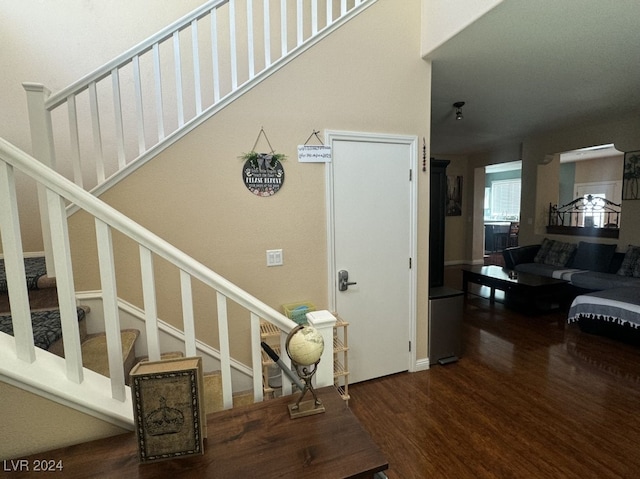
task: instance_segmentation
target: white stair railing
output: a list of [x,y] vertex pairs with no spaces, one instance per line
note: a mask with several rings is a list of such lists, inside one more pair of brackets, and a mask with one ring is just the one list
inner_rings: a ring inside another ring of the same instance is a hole
[[[262,400],[262,377],[260,337],[260,320],[264,319],[282,330],[282,341],[297,324],[120,213],[94,196],[4,140],[0,138],[0,232],[5,260],[14,330],[14,338],[0,332],[0,377],[8,377],[17,382],[21,374],[31,377],[33,390],[42,386],[34,382],[50,380],[49,390],[56,387],[67,395],[85,380],[77,316],[65,202],[71,202],[95,218],[95,225],[110,370],[111,393],[101,406],[103,410],[112,407],[132,421],[132,408],[121,404],[131,401],[130,390],[125,384],[121,355],[120,328],[115,264],[111,234],[116,231],[138,244],[139,248],[147,329],[148,354],[151,360],[160,360],[153,267],[153,256],[164,259],[180,272],[180,300],[183,306],[183,327],[186,339],[185,354],[191,357],[197,355],[191,282],[195,279],[204,284],[216,298],[224,408],[232,407],[232,389],[227,302],[232,301],[246,309],[251,326],[252,361],[254,400]],[[60,371],[47,359],[51,377],[37,370],[37,365],[45,353],[34,347],[24,273],[23,254],[14,177],[16,169],[38,182],[46,192],[54,251],[54,261],[58,272],[57,283],[62,323],[65,358]],[[319,376],[332,378],[333,362],[320,363]],[[69,384],[58,384],[63,377]],[[70,402],[81,400],[75,396]]]
[[125,171],[137,167],[240,95],[368,6],[377,0],[211,0],[128,51],[59,92],[51,94],[42,84],[26,83],[34,157],[53,168],[85,189],[99,194],[123,176]]
[[[99,195],[216,113],[377,0],[211,0],[128,51],[53,95],[43,84],[25,83],[31,133],[33,156],[88,191]],[[45,232],[43,239],[48,276],[55,277],[56,273],[51,251],[51,240]],[[41,215],[42,231],[49,231],[47,213]],[[46,212],[46,200],[40,191],[40,210]],[[75,205],[69,205],[68,212],[75,211]]]

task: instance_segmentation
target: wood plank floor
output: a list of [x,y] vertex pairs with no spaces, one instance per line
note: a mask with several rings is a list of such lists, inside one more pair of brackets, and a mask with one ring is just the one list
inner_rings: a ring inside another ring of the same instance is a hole
[[[427,371],[399,374],[350,386],[350,407],[386,455],[390,463],[389,478],[457,478],[640,478],[640,348],[598,336],[583,334],[575,325],[565,325],[566,312],[537,316],[518,314],[497,303],[492,307],[486,299],[470,296],[464,307],[464,354],[459,362],[445,366],[434,365]],[[460,288],[461,278],[459,268],[448,268],[447,285]]]

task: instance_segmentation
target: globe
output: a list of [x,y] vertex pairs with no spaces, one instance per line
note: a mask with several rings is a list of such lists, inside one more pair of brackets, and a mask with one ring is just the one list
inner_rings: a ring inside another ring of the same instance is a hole
[[302,366],[308,366],[314,364],[319,361],[324,349],[324,341],[322,335],[314,328],[310,326],[299,326],[293,330],[287,339],[286,348],[288,354],[292,361]]

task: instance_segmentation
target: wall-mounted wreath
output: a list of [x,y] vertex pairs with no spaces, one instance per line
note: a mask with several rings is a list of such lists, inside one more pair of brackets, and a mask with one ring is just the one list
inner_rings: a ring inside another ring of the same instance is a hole
[[[284,154],[279,154],[274,152],[263,129],[262,128],[251,151],[239,157],[244,161],[242,176],[245,185],[249,191],[258,196],[266,197],[271,196],[278,192],[283,185],[285,176],[283,167],[281,162],[287,158]],[[255,149],[261,135],[263,134],[272,152],[268,153],[257,153]]]

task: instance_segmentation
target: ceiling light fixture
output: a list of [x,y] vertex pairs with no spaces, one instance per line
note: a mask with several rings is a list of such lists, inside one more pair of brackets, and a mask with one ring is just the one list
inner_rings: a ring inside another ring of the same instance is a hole
[[456,114],[455,112],[456,117],[454,118],[457,120],[462,120],[463,118],[462,110],[461,109],[465,104],[465,102],[461,101],[457,102],[452,105],[456,108]]

